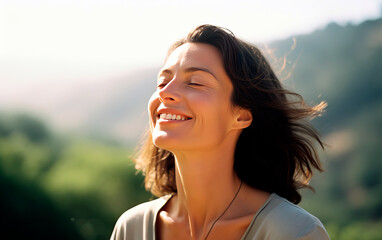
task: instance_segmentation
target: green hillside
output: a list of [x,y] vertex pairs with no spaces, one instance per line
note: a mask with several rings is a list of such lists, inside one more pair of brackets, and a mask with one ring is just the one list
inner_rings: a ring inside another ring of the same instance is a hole
[[382,23],[382,19],[377,19],[364,22],[356,26],[352,25],[340,26],[334,23],[330,24],[326,28],[310,34],[272,43],[269,48],[276,49],[275,53],[278,66],[286,58],[286,68],[279,74],[285,78],[285,84],[302,94],[308,103],[317,103],[322,100],[328,103],[327,111],[321,118],[314,120],[315,126],[319,129],[328,145],[325,152],[321,154],[327,172],[316,175],[311,184],[316,188],[316,194],[304,191],[305,197],[302,205],[311,211],[327,224],[333,239],[382,239],[382,173]]
[[285,78],[289,73],[293,74],[285,80],[286,85],[291,86],[299,92],[306,98],[307,102],[325,100],[329,104],[324,118],[318,120],[316,124],[324,134],[333,131],[345,123],[350,122],[353,117],[359,114],[364,114],[364,109],[382,102],[382,19],[377,19],[364,22],[356,26],[352,25],[340,26],[335,23],[329,24],[325,29],[319,30],[308,35],[299,36],[270,44],[270,48],[274,50],[278,65],[286,58],[286,68],[282,72],[281,76]]

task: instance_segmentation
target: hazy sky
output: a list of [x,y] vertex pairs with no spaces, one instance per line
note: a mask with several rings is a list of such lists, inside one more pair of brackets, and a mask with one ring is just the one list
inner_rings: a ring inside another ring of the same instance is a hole
[[208,23],[226,27],[233,31],[236,35],[252,42],[261,42],[284,38],[295,34],[308,33],[333,21],[343,24],[349,22],[356,23],[381,16],[382,0],[271,0],[234,0],[189,1],[181,0],[108,0],[0,0],[0,83],[23,83],[27,82],[64,80],[83,81],[131,72],[135,69],[160,65],[169,45],[175,40],[187,34],[191,29],[200,24]]

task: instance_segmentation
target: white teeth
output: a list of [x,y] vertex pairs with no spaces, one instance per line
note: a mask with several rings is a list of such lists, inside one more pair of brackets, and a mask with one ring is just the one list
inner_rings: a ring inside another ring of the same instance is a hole
[[185,120],[187,119],[183,116],[174,114],[169,114],[164,113],[160,114],[159,118],[161,119],[172,120]]

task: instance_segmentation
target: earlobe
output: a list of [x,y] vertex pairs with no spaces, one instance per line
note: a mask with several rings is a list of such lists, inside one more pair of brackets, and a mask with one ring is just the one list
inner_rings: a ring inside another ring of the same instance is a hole
[[247,109],[241,108],[238,110],[238,114],[236,120],[236,124],[238,129],[243,129],[248,127],[251,125],[253,118],[251,111]]

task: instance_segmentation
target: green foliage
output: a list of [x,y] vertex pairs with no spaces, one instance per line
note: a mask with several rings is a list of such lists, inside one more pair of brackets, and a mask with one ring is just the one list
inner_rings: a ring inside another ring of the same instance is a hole
[[111,146],[100,143],[87,140],[80,140],[76,139],[71,142],[63,152],[57,164],[46,174],[42,182],[45,188],[54,195],[56,201],[67,211],[71,211],[71,216],[75,221],[86,239],[104,239],[108,237],[117,218],[121,213],[136,204],[149,198],[151,196],[143,191],[143,178],[136,176],[134,168],[128,157],[131,152],[119,147]]
[[44,123],[37,119],[25,114],[21,114],[17,115],[9,116],[0,118],[0,137],[5,137],[16,133],[20,133],[26,137],[33,142],[40,142],[49,140],[50,134],[48,129]]
[[356,221],[340,229],[337,224],[327,224],[327,228],[328,232],[333,240],[360,240],[358,239],[367,240],[381,240],[382,238],[381,232],[382,226],[382,222],[360,222]]
[[[121,213],[131,207],[152,197],[144,189],[142,176],[138,176],[128,156],[132,153],[127,148],[106,143],[87,139],[71,138],[63,139],[48,132],[46,126],[37,120],[23,115],[0,117],[0,181],[1,225],[0,238],[24,239],[108,239],[115,223]],[[34,128],[33,132],[29,127]]]
[[[82,239],[75,225],[71,222],[69,217],[62,211],[46,192],[42,190],[40,186],[20,178],[16,178],[5,173],[0,168],[0,209],[1,213],[0,218],[0,239],[63,239]],[[0,156],[0,161],[3,159]]]

